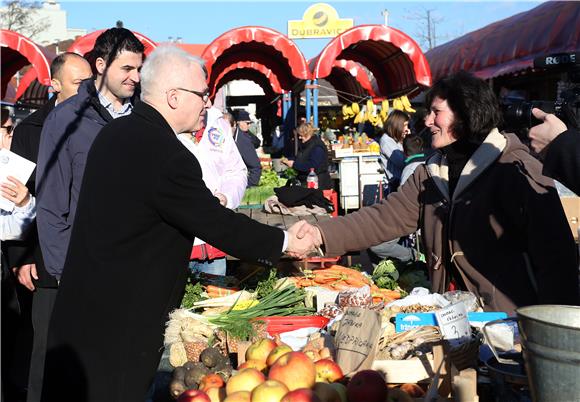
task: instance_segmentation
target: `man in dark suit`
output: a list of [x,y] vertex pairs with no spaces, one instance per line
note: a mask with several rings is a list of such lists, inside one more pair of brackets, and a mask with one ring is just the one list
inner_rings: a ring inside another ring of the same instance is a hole
[[260,160],[255,149],[260,146],[260,140],[254,135],[249,132],[249,125],[251,122],[248,112],[242,110],[238,112],[237,119],[237,126],[234,132],[234,139],[244,162],[248,170],[248,187],[253,186],[257,186],[259,183],[262,170]]
[[[7,256],[13,271],[19,282],[33,293],[32,306],[32,323],[34,331],[33,345],[31,357],[27,397],[28,402],[39,401],[42,385],[42,377],[46,344],[46,339],[50,315],[57,291],[57,280],[46,271],[38,239],[36,224],[33,225],[24,241],[10,242],[7,246]],[[11,151],[33,162],[37,162],[41,133],[44,122],[48,115],[56,106],[77,93],[78,88],[81,82],[92,77],[90,65],[83,57],[73,53],[62,53],[51,62],[51,85],[56,94],[42,107],[22,121],[15,129],[11,147]],[[27,184],[30,193],[35,196],[35,173],[33,172]]]
[[283,251],[304,256],[310,249],[311,239],[298,239],[294,236],[300,227],[293,227],[287,232],[259,223],[225,208],[204,185],[201,168],[195,157],[176,139],[176,134],[201,130],[206,111],[211,105],[203,61],[175,47],[161,46],[149,55],[141,71],[142,101],[136,105],[131,115],[114,120],[101,130],[94,142],[88,156],[71,239],[50,327],[43,401],[56,401],[68,396],[76,401],[143,402],[160,357],[165,323],[169,312],[180,305],[188,273],[188,259],[195,236],[232,255],[273,267]]

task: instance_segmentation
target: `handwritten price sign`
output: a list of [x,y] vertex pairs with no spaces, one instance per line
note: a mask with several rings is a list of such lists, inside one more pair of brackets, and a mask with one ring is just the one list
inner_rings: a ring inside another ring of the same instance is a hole
[[452,343],[460,343],[465,340],[469,339],[471,335],[471,331],[464,302],[460,302],[439,310],[435,312],[438,324],[445,340],[456,341]]

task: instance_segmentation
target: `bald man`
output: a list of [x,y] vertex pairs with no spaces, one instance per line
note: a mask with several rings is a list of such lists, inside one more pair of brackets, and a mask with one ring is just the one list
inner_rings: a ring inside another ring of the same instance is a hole
[[[28,238],[21,242],[11,242],[7,247],[8,261],[19,282],[29,290],[34,292],[32,304],[32,323],[34,331],[34,337],[30,368],[27,401],[31,402],[40,401],[46,343],[46,337],[50,315],[56,295],[57,289],[56,279],[47,272],[39,245],[36,225],[28,232]],[[29,160],[37,162],[41,133],[44,122],[48,115],[56,106],[77,93],[79,87],[82,81],[92,77],[90,65],[83,57],[73,53],[63,53],[55,58],[51,64],[51,85],[55,93],[48,103],[22,121],[15,129],[11,150]],[[35,175],[33,172],[27,184],[31,194],[35,196]]]

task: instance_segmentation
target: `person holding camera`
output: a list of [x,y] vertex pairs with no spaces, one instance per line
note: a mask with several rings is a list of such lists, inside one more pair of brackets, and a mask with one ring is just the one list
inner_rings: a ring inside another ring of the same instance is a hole
[[542,121],[542,123],[531,128],[529,132],[529,136],[533,150],[544,157],[544,164],[542,173],[557,180],[580,196],[580,131],[577,129],[569,129],[563,121],[553,114],[546,113],[540,109],[534,108],[532,113],[536,119]]
[[503,134],[496,128],[502,117],[496,97],[487,83],[464,71],[439,80],[426,95],[427,114],[426,120],[435,152],[396,192],[392,193],[381,203],[366,207],[345,216],[318,222],[315,226],[303,225],[297,236],[310,235],[316,246],[325,246],[325,254],[332,256],[366,248],[421,229],[423,247],[431,282],[431,291],[441,293],[453,288],[473,292],[486,311],[504,311],[512,314],[517,307],[536,304],[578,304],[578,271],[576,247],[553,181],[541,174],[542,166],[514,134]]

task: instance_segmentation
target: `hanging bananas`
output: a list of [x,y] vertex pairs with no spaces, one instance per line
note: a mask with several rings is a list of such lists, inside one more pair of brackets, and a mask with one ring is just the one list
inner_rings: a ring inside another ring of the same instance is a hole
[[407,96],[406,95],[401,97],[401,100],[403,104],[404,110],[409,113],[415,113],[416,111],[412,106]]

